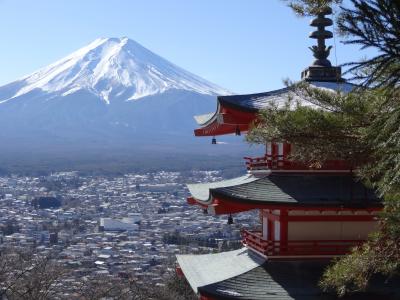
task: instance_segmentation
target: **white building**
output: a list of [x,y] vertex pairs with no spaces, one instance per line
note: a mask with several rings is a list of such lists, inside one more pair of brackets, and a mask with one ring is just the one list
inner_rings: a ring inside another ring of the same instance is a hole
[[106,218],[100,218],[100,227],[104,229],[106,231],[135,231],[139,229],[139,225],[138,224],[140,221],[141,217],[139,216],[129,216],[131,217],[120,218],[122,219]]

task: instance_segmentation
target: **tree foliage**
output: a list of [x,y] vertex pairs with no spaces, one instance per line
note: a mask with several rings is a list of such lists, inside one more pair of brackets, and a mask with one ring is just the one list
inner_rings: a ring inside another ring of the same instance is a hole
[[357,62],[351,62],[346,65],[350,66],[349,72],[355,73],[354,79],[361,80],[365,86],[398,86],[400,79],[400,65],[399,61],[400,53],[400,1],[396,0],[371,0],[367,1],[357,0],[352,0],[352,8],[341,7],[342,11],[338,19],[338,25],[339,31],[346,39],[343,43],[362,45],[362,49],[371,48],[375,49],[379,51],[379,55]]
[[267,141],[287,141],[294,145],[292,159],[302,161],[316,169],[329,159],[343,159],[350,162],[359,178],[376,189],[385,200],[385,207],[380,219],[380,228],[363,247],[355,249],[350,255],[338,261],[326,271],[321,286],[326,290],[334,290],[339,294],[365,289],[373,274],[380,273],[390,276],[400,271],[400,135],[400,94],[398,90],[390,89],[357,89],[349,94],[333,93],[316,89],[305,83],[292,86],[293,98],[302,98],[312,106],[305,106],[289,100],[284,107],[274,105],[260,113],[260,121],[249,133],[247,137],[250,142],[263,143]]
[[193,300],[197,298],[184,278],[179,278],[176,274],[172,274],[165,280],[165,286],[156,287],[147,283],[139,282],[135,277],[122,278],[117,276],[107,275],[87,275],[77,279],[73,269],[59,263],[55,253],[47,255],[40,254],[31,249],[12,248],[2,248],[0,252],[0,299],[17,300],[41,300],[64,299],[95,300],[102,299],[125,300]]
[[[333,93],[313,88],[308,83],[302,82],[291,86],[290,98],[284,106],[278,106],[272,103],[269,108],[261,112],[259,118],[261,122],[250,131],[247,137],[250,142],[262,143],[273,140],[288,141],[296,146],[292,157],[310,164],[316,162],[320,163],[329,159],[342,159],[351,160],[355,166],[370,158],[373,154],[369,140],[365,138],[365,127],[372,123],[377,113],[373,109],[377,94],[373,92],[356,91],[347,95],[340,93]],[[362,93],[364,101],[360,102],[359,98]],[[302,99],[300,104],[293,99]],[[359,143],[354,143],[355,138]]]
[[[379,273],[388,276],[399,274],[400,268],[400,45],[400,16],[399,1],[385,0],[350,0],[350,6],[346,7],[342,4],[339,16],[339,28],[346,43],[359,44],[363,48],[373,47],[379,54],[369,59],[349,63],[351,72],[355,74],[354,79],[361,80],[361,85],[348,94],[316,89],[306,83],[290,85],[289,99],[285,105],[273,105],[261,112],[258,122],[249,133],[248,140],[253,143],[264,143],[268,141],[287,141],[294,145],[293,158],[304,162],[313,167],[317,167],[329,159],[344,159],[351,162],[360,179],[376,189],[384,199],[385,208],[380,218],[380,227],[363,246],[353,250],[351,254],[336,261],[324,274],[320,285],[326,290],[335,290],[339,295],[365,289],[373,275]],[[286,2],[298,13],[305,15],[312,13],[332,1],[295,0]]]
[[344,0],[282,0],[288,4],[288,6],[292,8],[294,12],[300,16],[307,16],[314,15],[318,14],[322,7],[329,6],[337,4],[341,4]]
[[59,292],[56,287],[62,283],[63,277],[66,273],[66,270],[58,267],[56,263],[48,256],[40,256],[31,251],[26,250],[22,251],[15,249],[7,249],[2,251],[0,258],[0,298],[13,299],[25,299],[42,300],[53,299]]

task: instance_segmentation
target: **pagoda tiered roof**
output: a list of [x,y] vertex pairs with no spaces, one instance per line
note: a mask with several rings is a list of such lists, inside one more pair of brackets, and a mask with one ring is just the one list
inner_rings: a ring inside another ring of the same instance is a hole
[[[219,299],[223,300],[246,299],[258,300],[279,299],[285,300],[294,299],[314,300],[321,299],[338,299],[333,295],[323,293],[318,284],[323,272],[329,264],[329,260],[274,260],[266,261],[245,248],[237,250],[215,254],[197,255],[177,255],[179,266],[194,291],[209,299]],[[398,276],[386,280],[382,277],[374,280],[365,292],[346,297],[346,299],[398,299],[400,295],[400,280]]]
[[242,248],[237,250],[215,254],[195,255],[177,255],[177,260],[180,266],[193,290],[197,292],[199,288],[234,277],[247,272],[265,263],[265,259],[254,254],[246,248]]
[[235,178],[216,182],[207,183],[191,184],[186,184],[193,198],[195,198],[200,203],[205,204],[209,204],[212,198],[210,192],[213,190],[217,190],[222,188],[235,186],[251,182],[260,179],[252,175],[246,175]]
[[[318,283],[331,258],[346,254],[366,241],[369,234],[379,227],[377,215],[383,208],[382,200],[377,193],[355,177],[353,172],[358,166],[349,161],[333,158],[323,162],[308,164],[296,160],[290,155],[296,152],[296,146],[287,141],[266,141],[265,155],[256,158],[245,157],[248,175],[218,182],[187,185],[191,196],[187,200],[189,204],[198,205],[211,214],[229,214],[228,224],[234,223],[231,214],[254,209],[259,209],[260,226],[253,229],[241,228],[242,242],[246,248],[223,253],[202,255],[178,255],[179,273],[184,275],[195,292],[204,300],[229,299],[337,299],[334,295],[325,294],[319,289]],[[238,135],[249,130],[253,124],[257,124],[260,112],[271,107],[296,109],[297,105],[319,109],[315,102],[297,92],[294,86],[256,94],[221,96],[217,97],[217,111],[195,118],[200,127],[194,130],[196,136],[214,136],[234,133]],[[317,45],[310,47],[316,60],[302,72],[301,82],[321,90],[344,94],[351,92],[357,87],[343,79],[340,66],[332,66],[328,58],[331,48],[326,46],[325,39],[332,38],[333,34],[324,27],[332,25],[332,21],[324,16],[332,13],[332,9],[326,6],[310,24],[318,30],[311,32],[310,37],[318,40]],[[400,277],[387,279],[373,280],[365,293],[354,295],[356,299],[400,299]],[[217,144],[214,137],[212,143]]]
[[[302,99],[289,87],[261,93],[240,95],[218,96],[217,101],[217,108],[216,112],[194,117],[200,127],[194,130],[196,136],[212,136],[228,134],[247,131],[252,122],[256,121],[258,112],[263,109],[265,109],[272,105],[282,106],[286,104],[289,98],[294,100],[304,106],[312,106],[313,104],[304,99]],[[308,82],[312,87],[347,93],[354,89],[355,85],[345,82],[336,82],[312,81]]]
[[[322,261],[277,261],[267,263],[239,276],[220,282],[200,288],[200,294],[217,297],[217,299],[250,299],[255,300],[278,299],[295,299],[320,300],[322,296],[326,299],[335,299],[335,296],[324,294],[318,286],[319,281],[324,271],[329,263]],[[397,299],[400,295],[399,285],[400,279],[397,277],[387,281],[383,278],[377,280],[364,292],[347,297],[347,299],[377,299],[384,296],[386,300]],[[223,298],[221,294],[226,294]]]
[[229,180],[205,184],[188,184],[189,191],[193,195],[187,201],[192,204],[198,204],[210,210],[214,213],[219,214],[242,211],[259,208],[278,207],[301,207],[305,208],[310,207],[330,207],[353,208],[378,208],[382,207],[381,199],[376,195],[375,191],[367,187],[357,180],[350,174],[309,174],[273,173],[267,176],[259,177],[248,175]]

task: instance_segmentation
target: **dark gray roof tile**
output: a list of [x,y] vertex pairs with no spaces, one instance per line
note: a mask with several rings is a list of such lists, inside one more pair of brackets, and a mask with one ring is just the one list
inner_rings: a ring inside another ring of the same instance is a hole
[[381,206],[381,200],[372,189],[369,189],[350,175],[292,174],[272,174],[263,178],[247,183],[232,186],[210,189],[211,195],[215,197],[229,198],[232,201],[257,204],[273,204],[301,206],[334,206],[357,207],[371,207]]
[[[278,300],[292,299],[301,300],[332,300],[337,298],[333,295],[323,293],[317,285],[328,262],[324,261],[267,261],[266,263],[247,272],[223,281],[204,286],[199,288],[199,292],[204,295],[210,296],[216,299],[227,300],[237,299],[244,300],[267,300],[271,299]],[[360,299],[371,300],[384,299],[386,300],[399,299],[400,295],[400,278],[396,277],[387,281],[382,277],[377,277],[372,283],[366,292],[353,295],[341,299]]]
[[[288,87],[280,89],[261,93],[240,95],[220,96],[218,97],[218,101],[226,106],[234,107],[253,112],[258,112],[258,111],[269,107],[269,105],[274,104],[280,106],[286,103],[289,98],[290,97],[306,106],[313,105],[295,95]],[[348,93],[355,88],[355,85],[345,82],[325,82],[313,81],[309,84],[314,87],[332,91],[339,91],[344,93]]]

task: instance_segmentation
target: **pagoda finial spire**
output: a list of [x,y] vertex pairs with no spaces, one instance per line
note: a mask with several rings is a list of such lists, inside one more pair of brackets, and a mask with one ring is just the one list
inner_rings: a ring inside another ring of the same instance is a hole
[[326,7],[320,11],[316,18],[311,21],[310,25],[317,28],[317,30],[310,33],[309,38],[317,39],[318,43],[317,46],[310,47],[313,54],[316,59],[313,63],[313,65],[320,66],[325,66],[330,67],[331,65],[330,61],[327,59],[330,53],[332,46],[326,47],[325,42],[326,39],[331,39],[333,36],[332,32],[325,30],[325,26],[331,26],[333,23],[331,19],[324,16],[332,14],[332,10],[330,7]]
[[309,48],[313,53],[315,59],[311,66],[310,66],[302,72],[302,79],[308,81],[326,81],[331,82],[344,81],[341,77],[341,68],[339,67],[332,66],[328,58],[332,46],[326,46],[325,40],[333,38],[333,33],[325,28],[333,25],[332,19],[326,17],[327,15],[331,15],[332,11],[331,7],[327,6],[322,8],[316,16],[310,23],[310,25],[317,28],[316,30],[310,33],[309,37],[317,40],[317,44]]

